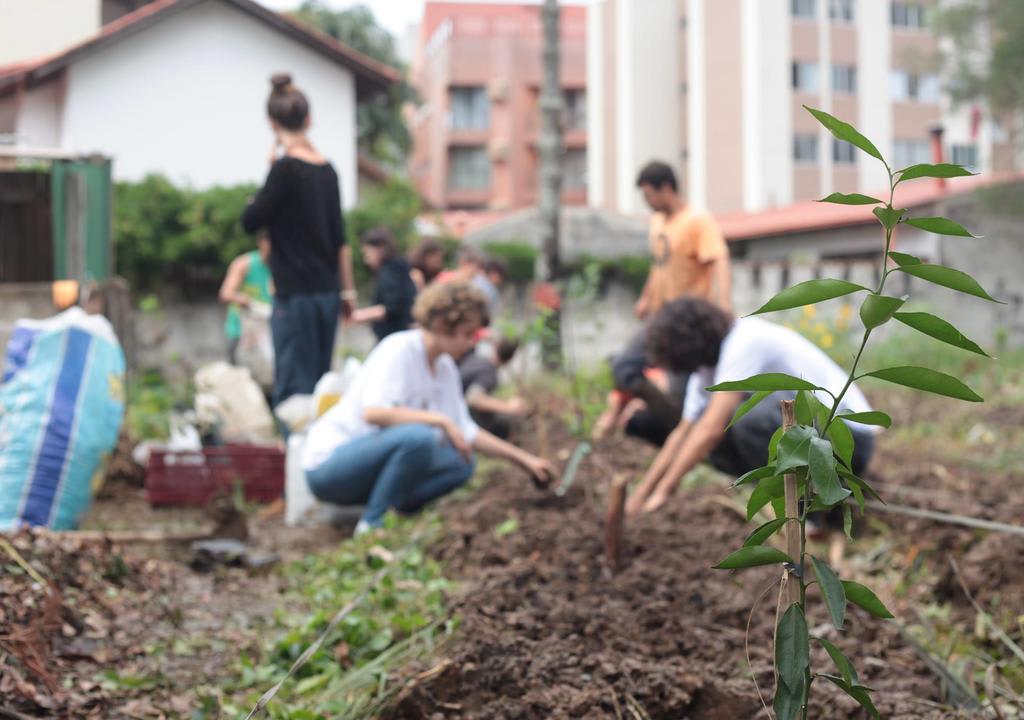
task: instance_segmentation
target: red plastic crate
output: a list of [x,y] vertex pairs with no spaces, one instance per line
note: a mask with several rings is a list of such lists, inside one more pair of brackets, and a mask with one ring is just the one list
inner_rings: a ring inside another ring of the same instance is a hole
[[246,501],[269,502],[282,496],[285,477],[285,455],[283,450],[276,446],[248,445],[228,445],[205,448],[201,451],[167,451],[155,450],[151,453],[147,467],[145,484],[148,502],[152,505],[204,505],[219,494],[232,495],[236,483],[240,481]]

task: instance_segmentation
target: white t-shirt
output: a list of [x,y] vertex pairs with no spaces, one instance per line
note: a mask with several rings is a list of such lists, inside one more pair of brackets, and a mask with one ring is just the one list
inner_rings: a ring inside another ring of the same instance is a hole
[[402,407],[437,412],[454,420],[468,443],[472,444],[479,429],[471,418],[463,396],[459,371],[453,359],[447,353],[437,357],[432,370],[428,364],[423,331],[418,328],[391,334],[383,339],[371,352],[340,402],[313,423],[308,432],[303,455],[303,467],[308,471],[321,465],[337,447],[352,440],[382,430],[379,426],[365,422],[364,413],[366,408]]
[[[691,422],[697,420],[707,407],[711,394],[705,388],[722,382],[742,380],[761,373],[784,373],[800,378],[838,394],[846,383],[848,375],[818,347],[794,330],[755,317],[737,319],[722,343],[717,365],[703,367],[689,377],[682,418]],[[856,385],[851,385],[844,397],[840,408],[856,412],[870,411],[871,407],[863,394]],[[832,398],[819,390],[814,393],[823,403],[831,406]],[[763,402],[777,401],[786,397],[783,393],[775,393],[779,398],[768,397]]]

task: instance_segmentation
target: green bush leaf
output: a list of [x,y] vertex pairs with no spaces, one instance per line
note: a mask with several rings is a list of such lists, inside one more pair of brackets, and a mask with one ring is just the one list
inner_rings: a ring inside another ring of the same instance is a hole
[[779,442],[776,466],[776,474],[781,475],[790,470],[808,465],[811,440],[816,436],[813,428],[801,425],[797,425],[784,432]]
[[847,295],[851,293],[868,289],[858,284],[836,279],[824,278],[801,282],[778,293],[766,303],[750,314],[754,315],[805,306]]
[[834,192],[818,201],[838,204],[851,205],[865,205],[882,203],[883,201],[876,198],[858,193],[845,194]]
[[747,547],[760,545],[785,525],[788,520],[784,516],[776,519],[766,522],[753,531],[744,541],[743,546]]
[[851,581],[842,581],[842,583],[847,600],[860,607],[876,618],[889,619],[894,617],[875,594],[872,590],[861,584]]
[[900,266],[922,264],[921,260],[915,256],[909,254],[891,251],[888,254],[890,258]]
[[776,666],[781,681],[791,688],[802,687],[809,665],[809,641],[807,625],[799,603],[793,603],[787,609],[780,620],[777,627],[775,652]]
[[971,352],[987,357],[991,357],[974,342],[965,336],[955,327],[939,317],[923,312],[914,313],[895,313],[894,318],[900,322],[922,333],[940,341]]
[[924,163],[910,166],[896,172],[900,176],[896,183],[924,177],[939,178],[949,178],[976,175],[961,166],[948,163],[932,164]]
[[850,143],[872,156],[884,162],[884,158],[872,142],[865,137],[850,124],[840,120],[825,112],[804,105],[805,109],[809,112],[837,138]]
[[895,209],[887,206],[873,209],[873,213],[887,230],[891,230],[897,226],[907,209]]
[[881,369],[867,373],[865,375],[908,387],[948,397],[974,402],[983,402],[983,398],[977,394],[958,379],[946,374],[931,369],[912,366],[897,367]]
[[977,281],[968,274],[955,269],[940,265],[920,263],[916,264],[900,265],[899,270],[908,274],[939,285],[993,302],[999,302],[983,289]]
[[771,391],[765,390],[754,392],[754,393],[737,408],[732,418],[726,428],[728,430],[762,401],[771,394]]
[[843,626],[847,599],[843,587],[836,573],[824,562],[811,555],[812,564],[822,592],[832,623],[837,630],[842,630]]
[[774,466],[770,465],[758,468],[748,472],[741,476],[731,486],[736,487],[753,482],[756,482],[769,477],[776,475]]
[[709,392],[730,391],[767,391],[771,392],[779,391],[817,390],[822,388],[799,378],[783,373],[764,373],[741,380],[724,382],[705,388]]
[[832,444],[828,441],[814,435],[810,438],[809,459],[809,473],[812,485],[822,502],[827,506],[832,506],[846,499],[852,493],[840,484],[836,468],[836,462],[833,452]]
[[[760,509],[777,497],[782,497],[784,494],[784,477],[780,476],[772,476],[761,481],[753,491],[748,501],[747,508],[747,517],[748,521],[752,519]],[[785,513],[781,513],[780,517]]]
[[849,684],[843,678],[826,674],[820,675],[839,687],[868,711],[873,718],[880,720],[880,716],[871,699],[868,690],[862,686]]
[[828,429],[828,434],[831,439],[836,453],[840,459],[848,468],[852,468],[852,460],[855,447],[855,442],[852,433],[844,421],[835,418]]
[[899,298],[872,293],[866,296],[859,310],[860,317],[866,329],[872,329],[882,325],[892,318],[894,314],[907,301],[907,295]]
[[760,545],[744,547],[732,553],[713,568],[716,569],[736,569],[780,563],[793,563],[792,559],[785,553],[777,549]]
[[960,224],[950,219],[942,217],[923,217],[907,219],[907,224],[932,233],[954,236],[969,237],[978,237],[969,232]]
[[859,684],[857,674],[852,664],[841,651],[838,647],[826,639],[815,636],[814,638],[827,652],[846,683],[851,686]]
[[855,412],[847,411],[843,411],[838,414],[838,417],[842,417],[850,421],[866,425],[879,426],[889,428],[892,422],[890,416],[883,412],[879,411]]

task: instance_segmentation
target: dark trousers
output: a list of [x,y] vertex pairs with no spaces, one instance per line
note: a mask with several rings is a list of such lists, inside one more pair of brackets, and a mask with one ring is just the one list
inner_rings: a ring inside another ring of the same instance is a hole
[[300,294],[284,298],[275,298],[271,323],[275,360],[273,401],[275,406],[294,394],[311,394],[318,380],[330,369],[340,310],[340,298],[336,292]]
[[627,435],[638,437],[659,446],[663,445],[668,436],[679,422],[685,395],[688,375],[670,375],[668,394],[663,392],[645,377],[644,370],[649,366],[644,345],[646,333],[641,330],[632,336],[623,350],[610,361],[615,389],[632,394],[646,401],[647,409],[637,412],[627,423],[625,430]]

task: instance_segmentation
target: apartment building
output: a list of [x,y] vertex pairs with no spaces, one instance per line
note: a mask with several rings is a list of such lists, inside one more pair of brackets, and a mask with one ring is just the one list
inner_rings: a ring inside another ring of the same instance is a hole
[[[475,4],[427,1],[410,75],[422,103],[409,119],[415,145],[410,160],[410,174],[424,198],[436,208],[506,210],[532,206],[538,203],[540,161],[538,147],[541,127],[539,105],[542,80],[542,23],[539,5],[533,4]],[[560,14],[561,75],[564,103],[563,201],[569,204],[586,203],[587,102],[586,85],[586,7],[564,6]]]
[[945,158],[984,171],[1008,169],[1013,156],[997,123],[980,107],[953,108],[944,93],[938,58],[939,42],[928,27],[937,0],[593,0],[588,9],[589,203],[628,214],[644,210],[633,183],[638,168],[652,157],[675,164],[691,202],[715,212],[755,211],[838,192],[876,190],[888,184],[881,164],[833,138],[801,106],[821,108],[857,126],[898,168],[933,159],[932,130],[940,125],[945,133],[939,145]]

